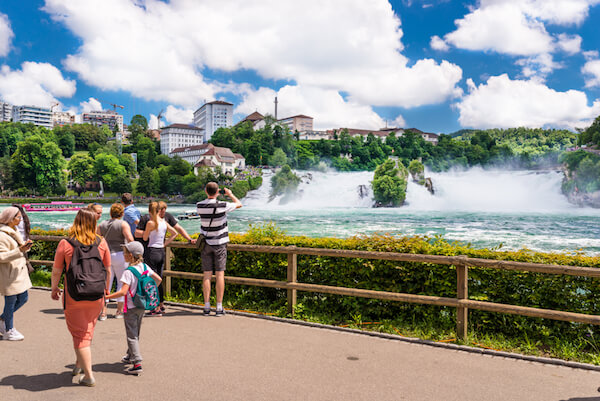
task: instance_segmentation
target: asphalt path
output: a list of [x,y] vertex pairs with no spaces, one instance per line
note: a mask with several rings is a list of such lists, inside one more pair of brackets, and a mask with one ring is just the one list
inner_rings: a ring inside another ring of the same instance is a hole
[[555,400],[586,401],[599,400],[600,372],[502,357],[478,354],[321,328],[307,327],[282,322],[229,314],[224,317],[203,316],[200,310],[177,306],[169,307],[164,317],[144,317],[141,334],[144,373],[138,377],[127,375],[120,360],[126,350],[124,321],[111,318],[97,324],[92,349],[93,363],[97,384],[93,389],[77,385],[71,376],[74,360],[71,337],[67,330],[60,302],[51,300],[49,291],[30,289],[30,300],[15,316],[15,325],[26,338],[20,342],[0,341],[0,400],[304,400]]

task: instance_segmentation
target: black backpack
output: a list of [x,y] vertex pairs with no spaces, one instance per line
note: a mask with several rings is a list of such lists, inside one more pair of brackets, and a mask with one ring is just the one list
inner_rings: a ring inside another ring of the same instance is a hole
[[97,239],[92,245],[83,245],[78,240],[70,238],[66,240],[73,246],[73,254],[69,268],[66,272],[66,280],[68,292],[71,298],[77,301],[85,300],[92,301],[102,298],[105,290],[107,273],[101,258],[98,248],[101,239]]

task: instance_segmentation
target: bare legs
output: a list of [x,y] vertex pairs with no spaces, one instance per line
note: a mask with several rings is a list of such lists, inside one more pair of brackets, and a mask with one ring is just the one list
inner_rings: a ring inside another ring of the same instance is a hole
[[[215,273],[216,279],[216,299],[218,304],[221,304],[223,300],[225,284],[224,277],[225,271],[218,271]],[[210,302],[211,285],[212,271],[204,271],[203,282],[203,290],[204,302],[206,303]]]
[[76,360],[76,366],[82,368],[84,372],[84,379],[89,380],[94,380],[92,369],[91,347],[87,347],[79,348],[75,348]]

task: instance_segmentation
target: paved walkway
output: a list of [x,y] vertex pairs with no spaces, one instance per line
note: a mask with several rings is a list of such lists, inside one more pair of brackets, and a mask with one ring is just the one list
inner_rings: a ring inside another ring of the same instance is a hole
[[112,318],[97,324],[92,351],[97,387],[89,388],[73,385],[70,373],[74,360],[71,339],[63,319],[60,302],[50,300],[50,292],[31,289],[29,302],[16,315],[16,327],[27,337],[21,342],[0,341],[0,400],[254,400],[503,400],[559,400],[582,401],[600,400],[600,372],[577,369],[446,349],[319,328],[308,327],[229,314],[223,318],[205,317],[197,310],[171,306],[164,317],[145,318],[142,329],[143,375],[139,377],[125,376],[120,359],[126,349],[123,322]]

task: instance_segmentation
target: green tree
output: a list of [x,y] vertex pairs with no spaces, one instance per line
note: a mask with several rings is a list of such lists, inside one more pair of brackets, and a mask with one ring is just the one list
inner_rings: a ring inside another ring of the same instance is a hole
[[51,141],[46,140],[39,135],[35,134],[18,143],[17,149],[11,158],[13,175],[15,181],[19,187],[26,188],[36,191],[42,195],[59,194],[64,194],[66,191],[66,178],[63,170],[66,164],[65,160],[60,149],[56,143]]
[[150,196],[158,193],[159,189],[158,180],[159,182],[158,172],[150,167],[146,167],[141,171],[137,186],[137,192]]
[[10,157],[7,155],[0,158],[0,191],[4,191],[8,189],[12,188],[14,183],[13,178],[12,166]]
[[148,121],[143,115],[137,114],[132,117],[130,121],[130,125],[136,125],[140,126],[145,130],[149,129],[148,128]]
[[375,171],[374,178],[372,183],[374,196],[375,200],[386,206],[400,206],[404,203],[406,195],[407,177],[408,172],[401,162],[395,163],[393,160],[389,159],[377,167]]
[[154,168],[156,165],[156,160],[157,154],[154,142],[150,139],[146,137],[141,137],[138,141],[136,148],[137,148],[137,161],[138,171],[140,172],[146,167]]
[[271,178],[271,184],[270,199],[272,199],[279,195],[289,195],[295,193],[296,190],[300,182],[300,178],[292,171],[289,165],[285,165]]
[[94,174],[94,160],[90,156],[86,155],[79,154],[72,157],[69,162],[67,166],[71,176],[71,180],[76,184],[75,190],[77,191],[79,195],[85,190],[86,183],[92,179]]
[[285,153],[281,148],[276,148],[273,154],[270,158],[270,165],[276,167],[282,166],[288,163],[288,159]]
[[61,150],[64,157],[69,158],[74,154],[75,148],[75,137],[73,133],[69,131],[65,130],[55,130],[54,134],[57,144]]
[[186,161],[179,156],[175,156],[175,157],[171,159],[171,163],[169,167],[169,174],[179,176],[186,176],[191,170],[191,165]]
[[130,181],[125,167],[120,164],[117,156],[111,154],[99,153],[95,157],[93,170],[95,179],[102,182],[107,191],[120,192],[127,192],[119,190],[125,186],[119,181]]

